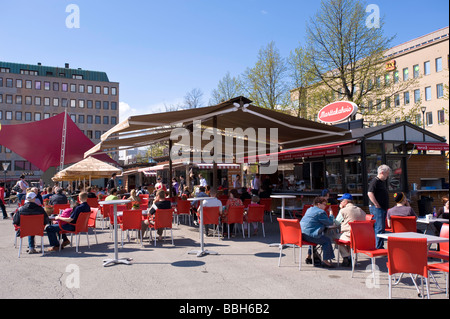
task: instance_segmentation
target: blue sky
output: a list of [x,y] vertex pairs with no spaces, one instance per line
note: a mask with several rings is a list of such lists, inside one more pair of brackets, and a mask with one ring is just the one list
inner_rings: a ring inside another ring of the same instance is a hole
[[[123,1],[77,0],[16,0],[12,1],[0,0],[0,61],[59,66],[69,63],[71,67],[106,72],[111,81],[120,82],[120,98],[122,109],[122,118],[129,115],[150,113],[163,109],[163,104],[175,104],[181,102],[188,91],[198,87],[204,92],[203,103],[207,105],[211,92],[228,71],[234,76],[244,73],[246,68],[254,66],[259,49],[273,40],[284,58],[303,41],[307,22],[317,11],[321,2],[317,0],[176,0]],[[449,25],[449,0],[403,0],[399,1],[373,0],[368,2],[378,5],[385,20],[385,34],[389,36],[396,35],[393,45],[399,44]],[[80,29],[70,29],[66,27],[66,7],[73,3],[80,7]]]

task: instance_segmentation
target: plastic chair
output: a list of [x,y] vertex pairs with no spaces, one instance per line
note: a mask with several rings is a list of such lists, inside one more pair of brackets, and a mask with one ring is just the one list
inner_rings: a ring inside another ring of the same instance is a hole
[[339,246],[351,246],[351,241],[343,240],[339,239],[335,239],[334,241],[335,245],[335,249],[336,247],[338,252],[337,257],[337,263],[339,268],[340,262],[339,263],[340,258],[340,251],[338,247]]
[[329,217],[329,209],[331,208],[333,215],[336,218],[338,216],[340,208],[339,205],[329,205],[331,206],[327,207],[327,213]]
[[244,198],[243,203],[244,207],[247,208],[251,203],[251,199],[247,199],[249,198],[245,199]]
[[443,262],[445,263],[441,263],[429,264],[428,267],[429,271],[441,271],[446,273],[446,296],[448,299],[449,295],[448,291],[449,289],[449,262]]
[[302,216],[304,216],[307,210],[313,206],[314,205],[305,204],[304,206],[303,204],[302,212]]
[[358,221],[356,222],[350,222],[349,224],[351,228],[351,249],[352,271],[351,276],[353,279],[353,275],[356,261],[356,255],[359,253],[365,254],[371,258],[372,266],[372,272],[375,279],[375,258],[378,257],[387,255],[387,249],[376,249],[376,238],[374,228],[374,221]]
[[57,204],[53,205],[53,213],[57,215],[59,214],[61,210],[64,210],[68,208],[71,208],[70,204]]
[[177,225],[179,225],[179,216],[181,215],[189,217],[189,225],[191,225],[191,215],[190,211],[191,207],[191,203],[189,201],[185,200],[181,200],[177,202],[177,206],[175,210],[174,211],[174,215],[176,215],[177,219]]
[[92,208],[98,208],[99,204],[98,203],[98,199],[96,198],[87,198],[87,204]]
[[418,292],[420,292],[412,274],[421,275],[422,277],[422,297],[423,295],[423,278],[427,279],[426,280],[427,298],[429,299],[429,289],[428,268],[427,255],[428,247],[426,238],[400,238],[390,237],[388,240],[388,261],[387,263],[389,279],[389,299],[392,299],[392,275],[399,273],[409,273]]
[[[447,242],[439,244],[439,250],[437,251],[429,251],[428,253],[428,257],[431,258],[435,258],[443,260],[449,261],[449,243],[447,240]],[[443,224],[441,229],[440,236],[441,237],[445,238],[449,238],[449,224]]]
[[[227,213],[226,222],[228,226],[228,239],[230,239],[230,224],[241,224],[242,231],[243,237],[245,240],[245,235],[243,225],[244,219],[243,221],[244,211],[244,206],[230,206]],[[235,225],[234,230],[235,228],[235,236],[237,230]]]
[[366,221],[370,221],[373,220],[374,215],[370,214],[366,214]]
[[261,223],[262,225],[263,235],[265,238],[264,218],[265,207],[262,205],[252,205],[248,207],[247,219],[248,225],[248,238],[250,238],[250,224],[254,222]]
[[129,241],[130,240],[129,235],[129,230],[135,230],[140,232],[140,237],[141,247],[143,246],[142,241],[142,232],[140,231],[142,226],[142,212],[139,210],[125,210],[123,212],[121,228],[122,232],[121,233],[121,244],[123,249],[123,233],[126,229],[127,233],[127,237]]
[[[280,254],[279,258],[278,267],[280,267],[283,247],[286,245],[293,245],[294,251],[293,253],[294,257],[294,263],[295,261],[295,246],[298,246],[300,248],[299,259],[299,270],[301,270],[302,250],[301,251],[302,246],[318,246],[314,243],[307,242],[302,240],[302,235],[300,223],[296,220],[290,219],[285,219],[277,218],[279,223],[280,231]],[[314,258],[314,253],[311,258]],[[314,265],[314,259],[313,262]]]
[[93,229],[96,241],[96,244],[98,244],[98,242],[96,234],[96,222],[98,210],[98,208],[91,208],[91,212],[88,223],[88,228],[92,228]]
[[262,198],[261,197],[259,205],[264,205],[265,209],[265,212],[268,213],[270,218],[271,222],[273,222],[272,219],[272,213],[271,215],[272,209],[272,198]]
[[[157,229],[170,229],[171,231],[172,245],[174,245],[172,228],[173,210],[174,209],[157,209],[155,213],[154,223],[155,224],[149,223],[150,232],[150,236],[149,243],[152,238],[152,230],[154,229],[156,233]],[[154,245],[156,246],[156,234],[155,235]]]
[[[71,234],[71,239],[75,233],[76,236],[77,234],[76,247],[76,252],[78,253],[79,251],[78,246],[79,248],[80,234],[82,233],[86,233],[87,238],[88,246],[90,249],[89,240],[89,235],[88,231],[89,231],[88,225],[90,216],[91,216],[91,212],[83,212],[85,213],[80,213],[77,219],[76,224],[70,224],[76,227],[74,231],[70,231],[62,229],[60,224],[60,234]],[[62,241],[60,239],[60,245],[59,250],[61,250]],[[71,244],[72,246],[72,241]]]
[[200,222],[201,227],[203,227],[203,225],[216,225],[217,227],[217,233],[219,238],[220,215],[220,213],[221,207],[203,207],[203,222],[200,218],[200,214],[198,212],[198,218]]
[[44,255],[44,246],[43,242],[44,230],[44,215],[24,215],[20,216],[20,243],[19,247],[18,258],[20,258],[22,247],[22,238],[30,236],[41,236],[41,247],[42,255]]
[[392,230],[394,233],[407,232],[416,232],[417,230],[416,216],[391,216],[391,226]]

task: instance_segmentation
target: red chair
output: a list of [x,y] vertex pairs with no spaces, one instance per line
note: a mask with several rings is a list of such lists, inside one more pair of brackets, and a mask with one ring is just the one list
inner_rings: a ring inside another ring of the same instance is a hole
[[250,224],[254,222],[263,224],[262,225],[263,235],[265,238],[264,218],[265,207],[262,205],[252,205],[248,206],[247,220],[248,224],[248,238],[250,238]]
[[[431,258],[435,258],[443,260],[449,261],[449,243],[448,241],[445,243],[440,243],[439,246],[439,250],[437,251],[429,251],[428,253],[428,257]],[[449,238],[449,224],[443,224],[441,229],[440,236],[441,237],[445,238]]]
[[272,222],[272,198],[261,198],[259,203],[260,205],[264,205],[265,208],[265,212],[269,214],[271,222]]
[[340,208],[339,205],[331,205],[327,207],[327,213],[330,218],[329,211],[330,207],[331,208],[333,215],[336,218],[338,216]]
[[98,242],[96,234],[96,222],[98,210],[98,208],[91,208],[91,212],[88,223],[88,227],[89,229],[91,228],[93,229],[96,241],[96,244],[98,244]]
[[[74,231],[70,231],[62,229],[60,224],[60,234],[71,234],[71,238],[73,238],[73,234],[78,235],[77,237],[76,244],[76,251],[78,254],[78,250],[80,238],[81,233],[86,233],[87,238],[88,246],[90,249],[89,240],[89,230],[88,226],[90,215],[91,217],[91,212],[87,212],[83,213],[80,213],[77,219],[76,224],[69,224],[74,226],[75,230]],[[59,250],[61,250],[62,241],[60,239],[60,245]],[[72,239],[71,241],[71,246],[72,244]]]
[[230,206],[228,210],[226,218],[226,222],[228,226],[228,239],[230,239],[230,226],[231,224],[235,224],[235,235],[236,235],[237,228],[236,230],[236,224],[241,224],[242,231],[243,237],[245,240],[245,235],[243,226],[244,218],[244,206]]
[[139,210],[125,210],[124,212],[123,210],[121,229],[122,230],[121,235],[121,244],[123,249],[123,233],[126,229],[128,241],[130,240],[129,235],[129,230],[135,230],[139,231],[140,235],[141,248],[142,246],[142,232],[140,231],[142,227],[142,212]]
[[30,236],[42,236],[41,243],[41,247],[42,255],[44,255],[44,246],[43,242],[44,230],[44,215],[24,215],[20,216],[20,242],[19,249],[18,258],[20,258],[22,247],[22,238]]
[[374,221],[358,221],[356,222],[350,222],[349,224],[351,228],[351,249],[352,271],[351,276],[353,279],[353,275],[356,261],[356,255],[359,253],[365,254],[371,258],[372,266],[372,272],[375,279],[375,258],[378,257],[387,255],[387,249],[376,249],[376,238],[374,228]]
[[[155,213],[154,224],[150,223],[149,222],[150,232],[150,237],[149,242],[152,238],[152,230],[153,230],[162,229],[170,229],[171,231],[172,245],[174,245],[172,228],[173,210],[174,209],[157,209]],[[156,247],[156,233],[155,236],[154,244]]]
[[366,214],[366,221],[370,221],[373,220],[374,215],[370,214]]
[[396,233],[405,232],[416,232],[417,230],[416,217],[414,216],[391,216],[391,226],[392,232]]
[[203,207],[203,222],[200,218],[200,214],[198,212],[198,218],[200,222],[201,227],[203,227],[203,225],[216,225],[217,227],[217,233],[219,238],[220,214],[221,207]]
[[304,206],[303,204],[302,212],[302,216],[304,216],[307,210],[313,206],[314,205],[305,204]]
[[62,210],[68,209],[66,208],[71,208],[70,204],[56,204],[54,205],[53,206],[53,214],[57,215],[61,213],[59,212]]
[[449,278],[448,280],[449,274],[449,262],[447,262],[443,263],[429,264],[428,267],[429,271],[441,271],[446,273],[446,296],[448,299],[449,295],[448,293],[449,287]]
[[339,264],[340,256],[340,251],[338,247],[339,246],[351,246],[351,241],[343,240],[339,239],[335,239],[334,241],[336,246],[334,247],[336,247],[338,251],[337,258],[338,268],[340,264],[340,262]]
[[98,199],[96,198],[88,198],[87,200],[87,204],[92,208],[98,208],[99,204],[98,203]]
[[[302,240],[302,235],[300,223],[295,219],[285,219],[277,218],[279,223],[281,240],[280,241],[280,254],[279,258],[278,267],[280,267],[283,247],[286,245],[294,245],[294,263],[295,261],[295,246],[300,247],[299,260],[299,270],[301,270],[302,256],[302,249],[301,251],[302,246],[318,246],[314,243],[307,242]],[[314,258],[314,254],[312,254],[312,258]],[[313,262],[314,265],[314,259]]]
[[388,240],[388,260],[387,264],[389,277],[389,299],[392,299],[392,275],[399,273],[409,273],[419,293],[419,290],[412,274],[421,275],[422,277],[422,297],[423,295],[423,277],[426,281],[427,296],[429,300],[429,290],[428,267],[427,255],[428,247],[426,238],[400,238],[390,237]]
[[244,199],[243,203],[245,208],[247,208],[251,203],[251,199]]
[[189,201],[185,200],[180,200],[177,202],[177,206],[175,210],[174,209],[174,213],[177,217],[177,223],[179,226],[179,216],[181,215],[189,217],[189,225],[191,225],[191,214],[190,210],[191,208],[191,204]]

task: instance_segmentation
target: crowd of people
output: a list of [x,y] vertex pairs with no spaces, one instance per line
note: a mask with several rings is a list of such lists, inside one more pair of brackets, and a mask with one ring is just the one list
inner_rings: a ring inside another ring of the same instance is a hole
[[[106,194],[104,189],[93,186],[83,191],[76,192],[78,200],[71,210],[55,218],[58,224],[51,224],[42,206],[46,200],[50,205],[59,204],[66,204],[70,202],[71,194],[59,187],[47,188],[42,194],[37,187],[30,188],[23,177],[17,184],[26,188],[20,195],[24,202],[15,215],[13,222],[16,226],[20,227],[20,216],[30,214],[44,214],[44,220],[50,245],[49,251],[56,251],[60,249],[57,237],[60,229],[72,230],[80,213],[91,211],[87,203],[87,198],[97,198],[105,200],[115,200],[124,197],[138,204],[141,200],[140,194],[148,194],[152,201],[148,206],[149,218],[142,222],[141,231],[144,233],[151,223],[154,223],[154,215],[158,209],[171,209],[171,201],[168,197],[169,193],[168,188],[172,188],[172,196],[182,200],[195,197],[201,198],[208,197],[213,199],[202,202],[204,207],[220,207],[221,218],[223,223],[227,224],[227,213],[232,206],[243,206],[246,200],[250,200],[251,205],[257,205],[262,198],[270,198],[271,188],[267,183],[261,182],[259,174],[256,174],[249,189],[242,187],[239,174],[233,182],[233,187],[224,195],[217,199],[217,192],[210,187],[204,177],[200,173],[197,178],[191,176],[190,180],[198,184],[187,185],[182,175],[179,179],[173,177],[171,185],[165,185],[159,176],[151,195],[146,187],[133,188],[128,194],[124,189],[117,189],[115,183],[115,175],[108,182],[108,188]],[[354,203],[353,196],[347,193],[336,199],[330,198],[330,192],[325,189],[320,196],[314,199],[313,206],[304,212],[300,221],[303,239],[321,246],[323,254],[321,258],[315,249],[310,248],[305,262],[311,264],[313,260],[328,268],[334,267],[332,261],[335,257],[332,245],[334,239],[350,241],[350,222],[366,220],[366,213]],[[391,216],[417,216],[404,193],[397,193],[392,197],[396,203],[394,207],[389,207],[389,194],[385,181],[389,178],[390,168],[386,165],[380,165],[377,176],[370,182],[367,195],[370,201],[370,211],[375,222],[374,227],[376,235],[385,232],[386,228],[391,226]],[[351,266],[350,247],[343,245],[339,245],[339,252],[343,258],[343,266]],[[449,219],[449,198],[445,197],[436,217]],[[198,225],[198,219],[197,212],[200,202],[195,200],[191,204],[191,213],[194,220],[194,224]],[[339,212],[335,218],[333,214],[328,214],[329,206],[339,204]],[[0,207],[3,212],[3,217],[7,218],[2,199],[2,191],[3,183],[0,183]],[[377,236],[376,241],[377,250],[384,248],[384,241]],[[29,252],[34,253],[34,238],[29,238]],[[62,241],[62,248],[71,243],[63,234]],[[435,222],[437,236],[442,224]],[[205,225],[206,235],[209,236],[210,226]],[[253,226],[253,232],[257,233],[256,222]],[[158,230],[159,240],[162,235],[162,230]],[[232,234],[234,225],[229,225]],[[223,236],[229,235],[224,231]],[[251,227],[246,223],[245,227]]]

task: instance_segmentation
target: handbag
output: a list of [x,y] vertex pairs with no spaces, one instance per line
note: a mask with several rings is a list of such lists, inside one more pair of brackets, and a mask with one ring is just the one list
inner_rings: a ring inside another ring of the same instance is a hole
[[22,191],[21,186],[20,188],[19,184],[17,184],[12,188],[12,192],[13,191],[17,193],[21,193]]

